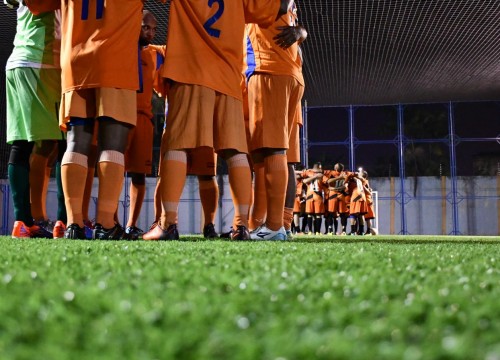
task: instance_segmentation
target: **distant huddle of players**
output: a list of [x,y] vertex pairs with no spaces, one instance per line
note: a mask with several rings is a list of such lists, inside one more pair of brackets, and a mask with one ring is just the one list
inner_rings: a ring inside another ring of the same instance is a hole
[[[321,234],[322,218],[325,217],[325,234],[337,235],[347,235],[347,221],[350,219],[350,235],[376,235],[376,230],[371,227],[371,220],[375,218],[372,194],[372,190],[369,185],[367,172],[361,169],[356,172],[345,171],[342,163],[336,163],[333,170],[323,170],[321,163],[315,163],[312,169],[295,172],[297,184],[295,202],[293,211],[294,217],[292,229],[293,233],[316,234]],[[302,224],[299,223],[302,216]]]

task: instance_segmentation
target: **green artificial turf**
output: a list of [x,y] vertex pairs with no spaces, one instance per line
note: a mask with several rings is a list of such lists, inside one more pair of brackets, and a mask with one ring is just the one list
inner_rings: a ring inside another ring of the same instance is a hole
[[48,240],[17,240],[0,236],[0,359],[289,359],[500,359],[500,237],[424,237],[420,236],[334,237],[298,237],[292,242],[252,242],[206,241],[199,237],[185,237],[179,242],[115,242]]

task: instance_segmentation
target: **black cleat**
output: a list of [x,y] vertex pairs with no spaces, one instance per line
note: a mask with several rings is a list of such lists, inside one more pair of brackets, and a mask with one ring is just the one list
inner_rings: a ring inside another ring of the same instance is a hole
[[151,241],[166,240],[179,240],[179,233],[177,229],[177,224],[172,224],[165,230],[159,225],[156,226],[142,236],[143,240]]
[[125,229],[125,232],[123,236],[123,239],[130,240],[137,240],[142,237],[142,236],[144,233],[144,231],[140,229],[135,226],[130,226]]
[[250,234],[246,226],[240,225],[236,227],[238,228],[232,230],[231,235],[231,239],[234,240],[249,240],[251,239]]
[[64,233],[64,238],[67,239],[75,239],[86,240],[87,238],[85,234],[85,229],[77,224],[75,223],[71,223],[66,229]]
[[109,229],[105,229],[101,224],[95,224],[95,226],[93,232],[93,239],[100,240],[119,240],[123,239],[124,231],[120,224],[116,223],[115,226]]
[[210,239],[219,237],[219,236],[215,230],[214,225],[215,224],[210,223],[206,225],[205,225],[203,230],[203,234],[205,238]]
[[228,232],[224,233],[222,233],[220,234],[220,238],[231,239],[233,231],[232,227]]

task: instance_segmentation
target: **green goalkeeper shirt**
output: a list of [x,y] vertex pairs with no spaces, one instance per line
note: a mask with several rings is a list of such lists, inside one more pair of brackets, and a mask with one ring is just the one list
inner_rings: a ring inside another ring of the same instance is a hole
[[21,67],[44,68],[60,68],[60,48],[61,44],[60,19],[60,11],[53,11],[34,16],[26,6],[21,3],[17,11],[17,27],[14,42],[14,49],[7,62],[6,66],[6,70]]

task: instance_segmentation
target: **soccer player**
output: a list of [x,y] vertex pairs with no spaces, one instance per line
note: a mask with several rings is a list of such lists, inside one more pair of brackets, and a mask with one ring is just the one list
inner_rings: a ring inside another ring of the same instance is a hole
[[341,221],[342,232],[345,236],[346,227],[347,223],[348,209],[346,202],[347,189],[345,181],[347,175],[344,171],[344,165],[340,163],[336,163],[334,166],[334,170],[329,172],[328,180],[327,181],[329,192],[328,196],[327,217],[327,224],[328,232],[332,234],[337,234],[338,228],[338,218],[340,215]]
[[351,173],[348,175],[346,180],[348,188],[348,192],[350,195],[350,200],[349,213],[351,221],[351,230],[350,235],[364,235],[364,220],[363,216],[367,213],[367,209],[366,198],[364,190],[363,183],[362,170]]
[[271,25],[278,15],[287,13],[291,0],[239,0],[229,1],[215,0],[207,3],[201,2],[171,1],[166,57],[163,75],[171,83],[168,91],[169,109],[165,133],[162,139],[162,146],[165,150],[161,166],[161,187],[163,212],[159,226],[144,235],[151,239],[166,240],[178,239],[177,220],[178,205],[185,182],[187,167],[187,150],[202,147],[211,147],[228,162],[229,179],[235,211],[233,226],[232,239],[244,240],[249,238],[248,227],[248,212],[251,194],[251,182],[249,164],[246,156],[247,148],[245,140],[245,133],[240,82],[243,59],[243,38],[245,21]]
[[123,234],[123,228],[113,220],[123,184],[124,172],[124,155],[130,128],[136,124],[137,119],[136,92],[139,88],[138,43],[142,18],[143,0],[122,1],[118,0],[100,0],[93,2],[82,0],[55,1],[31,1],[34,12],[50,4],[61,6],[62,20],[62,39],[61,56],[62,78],[62,94],[60,114],[62,128],[68,131],[67,148],[62,161],[62,178],[69,224],[64,237],[72,239],[84,239],[83,201],[89,154],[94,130],[95,122],[99,121],[98,132],[98,141],[99,151],[97,165],[99,184],[97,214],[93,237],[97,239],[120,239]]
[[296,182],[296,195],[294,200],[293,215],[293,225],[295,233],[299,233],[303,232],[300,226],[300,218],[305,214],[306,192],[308,187],[304,186],[302,178],[299,172],[295,172]]
[[142,84],[140,91],[137,94],[137,122],[135,127],[129,133],[128,147],[125,156],[125,168],[131,178],[130,191],[130,203],[128,220],[126,225],[124,238],[135,240],[142,236],[143,231],[136,226],[140,213],[144,199],[146,189],[145,185],[146,179],[146,175],[152,172],[152,158],[154,127],[153,125],[152,100],[154,84],[161,66],[164,62],[165,46],[160,47],[150,45],[156,34],[157,20],[151,12],[144,10],[143,13],[139,44],[141,48]]
[[[287,240],[287,235],[284,226],[284,212],[287,187],[290,187],[287,207],[287,219],[291,219],[293,205],[295,180],[293,166],[289,166],[286,153],[293,128],[296,126],[295,115],[304,90],[304,83],[298,46],[307,36],[305,29],[297,25],[296,7],[294,2],[288,12],[277,19],[273,25],[266,28],[256,24],[247,24],[248,41],[247,52],[247,63],[249,67],[247,71],[250,124],[250,148],[255,170],[256,184],[265,183],[265,222],[258,224],[264,217],[253,214],[254,225],[260,225],[250,233],[253,240]],[[259,208],[260,192],[256,189],[254,211]]]
[[376,229],[372,228],[371,222],[375,217],[375,213],[374,209],[372,193],[373,191],[369,184],[368,175],[367,171],[363,170],[362,173],[363,182],[363,186],[365,194],[367,207],[366,212],[364,219],[366,223],[366,233],[363,235],[376,235]]
[[[37,225],[33,220],[30,205],[30,158],[35,142],[44,147],[64,138],[58,126],[57,110],[61,91],[61,73],[59,61],[60,47],[60,13],[50,9],[34,16],[22,2],[17,6],[17,30],[14,42],[14,49],[7,62],[6,69],[7,117],[7,142],[12,144],[8,166],[8,176],[13,198],[15,223],[12,232],[12,237],[37,237],[52,238],[53,234],[45,228],[45,216],[41,208],[43,200],[43,183],[33,195],[37,208]],[[50,149],[44,152],[37,151],[33,157],[32,164],[38,180],[44,180]]]
[[324,182],[325,178],[323,172],[321,163],[315,163],[312,169],[304,171],[302,175],[304,179],[303,182],[307,186],[306,205],[306,211],[308,218],[307,217],[309,231],[319,236],[321,230],[322,216],[325,210],[324,208],[323,193],[326,186]]

